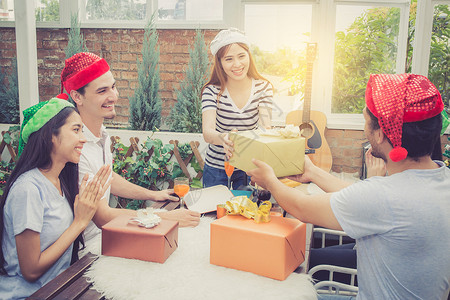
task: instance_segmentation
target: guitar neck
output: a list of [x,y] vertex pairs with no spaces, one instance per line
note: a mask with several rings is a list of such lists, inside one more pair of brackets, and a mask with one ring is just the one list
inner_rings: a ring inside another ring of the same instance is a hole
[[326,140],[324,133],[326,126],[326,116],[322,112],[316,111],[311,111],[312,93],[312,79],[313,65],[317,52],[317,43],[307,43],[306,52],[306,69],[303,110],[299,110],[291,111],[286,117],[286,124],[292,124],[299,127],[301,134],[306,140],[306,146],[310,151],[314,150],[314,153],[308,155],[313,163],[315,165],[329,173],[332,166],[332,157],[331,152]]
[[312,74],[313,62],[309,61],[310,62],[307,62],[306,74],[305,87],[305,93],[303,107],[303,114],[302,119],[303,123],[309,123],[310,121],[311,102],[312,88]]

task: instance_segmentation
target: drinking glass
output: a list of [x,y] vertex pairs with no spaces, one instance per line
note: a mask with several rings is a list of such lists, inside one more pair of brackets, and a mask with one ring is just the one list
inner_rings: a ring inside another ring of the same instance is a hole
[[226,174],[228,178],[228,189],[231,189],[231,177],[234,171],[234,166],[233,166],[229,164],[229,160],[225,155],[224,165]]
[[183,208],[184,206],[184,201],[183,197],[188,193],[190,188],[189,185],[189,179],[185,177],[178,177],[174,179],[174,191],[180,198],[180,208]]

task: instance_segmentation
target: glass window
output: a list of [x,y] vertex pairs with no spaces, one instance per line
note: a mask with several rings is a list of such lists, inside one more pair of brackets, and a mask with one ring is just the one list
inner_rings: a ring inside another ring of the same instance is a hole
[[223,20],[223,0],[158,0],[158,20],[177,20],[200,21],[219,21]]
[[337,5],[336,10],[335,60],[334,65],[331,113],[361,113],[365,105],[364,97],[367,81],[371,73],[395,73],[397,56],[400,16],[400,8],[394,7],[377,7],[342,5]]
[[[59,0],[34,0],[35,6],[35,11],[36,21],[49,22],[56,21],[60,21],[59,6]],[[0,0],[0,21],[15,21],[14,12],[14,0]]]
[[36,21],[42,21],[46,22],[53,21],[59,21],[60,19],[59,8],[59,0],[37,0],[36,2],[35,0],[36,6],[35,13],[36,17]]
[[273,125],[282,125],[288,112],[299,108],[304,97],[306,70],[306,44],[310,42],[312,13],[312,5],[298,5],[282,4],[278,5],[260,4],[245,4],[245,31],[250,40],[252,53],[258,71],[274,85],[274,108],[272,112]]
[[14,21],[14,0],[0,0],[0,20],[3,21]]
[[84,4],[85,6],[85,19],[93,21],[103,21],[144,20],[146,16],[146,10],[147,0],[135,0],[131,1],[127,0],[85,0]]
[[439,4],[434,6],[433,25],[432,30],[430,50],[430,56],[428,74],[429,79],[434,83],[439,90],[443,99],[446,108],[449,108],[450,100],[450,5]]

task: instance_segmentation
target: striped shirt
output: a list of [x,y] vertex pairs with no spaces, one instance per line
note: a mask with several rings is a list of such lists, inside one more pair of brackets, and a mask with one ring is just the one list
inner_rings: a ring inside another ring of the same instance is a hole
[[[273,92],[272,85],[268,82],[264,80],[260,80],[253,79],[250,97],[242,109],[237,107],[229,94],[227,88],[222,94],[218,103],[217,98],[221,87],[213,85],[207,85],[202,94],[202,112],[209,110],[216,110],[216,131],[221,133],[230,131],[235,128],[239,131],[252,130],[258,128],[259,114],[259,107],[266,107],[272,110]],[[224,169],[224,158],[225,154],[222,145],[209,144],[205,159],[205,163],[212,167]]]

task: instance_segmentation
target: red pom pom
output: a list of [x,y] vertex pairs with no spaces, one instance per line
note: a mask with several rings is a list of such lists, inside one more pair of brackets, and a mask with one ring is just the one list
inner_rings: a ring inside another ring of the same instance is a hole
[[67,94],[63,93],[60,94],[55,97],[63,100],[68,100],[69,98],[69,96]]
[[392,161],[397,162],[402,160],[406,158],[408,153],[406,149],[402,147],[396,147],[390,151],[389,156]]

